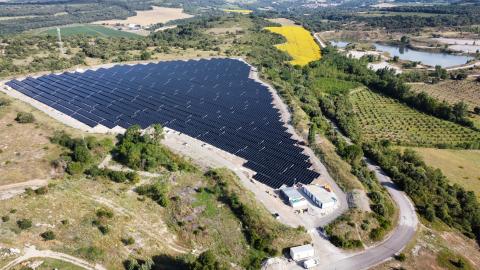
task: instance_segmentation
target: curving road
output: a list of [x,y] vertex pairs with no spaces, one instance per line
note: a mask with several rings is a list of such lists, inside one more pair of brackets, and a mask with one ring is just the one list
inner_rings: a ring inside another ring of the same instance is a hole
[[399,218],[397,226],[391,233],[390,236],[381,243],[351,256],[323,266],[319,266],[318,269],[332,270],[335,269],[367,269],[385,261],[389,259],[394,255],[402,250],[414,236],[417,228],[418,220],[413,204],[404,192],[398,189],[389,177],[385,175],[382,169],[371,161],[366,159],[369,169],[374,171],[379,181],[387,190],[397,205],[399,212]]
[[[399,217],[397,225],[387,238],[379,244],[360,252],[326,265],[319,266],[318,269],[326,270],[337,269],[367,269],[388,260],[394,255],[400,252],[406,246],[416,233],[418,220],[414,205],[405,193],[397,188],[396,184],[386,174],[381,168],[368,158],[364,158],[369,169],[374,172],[378,180],[387,190],[399,210]],[[345,136],[334,122],[329,121],[336,131],[346,140],[347,144],[352,144],[351,140]]]
[[78,258],[62,253],[49,250],[38,250],[33,246],[29,246],[24,249],[24,254],[10,262],[6,265],[0,268],[0,270],[8,270],[26,261],[37,258],[49,258],[67,262],[85,269],[88,270],[106,270],[106,268],[101,265],[97,264],[92,264],[82,259]]

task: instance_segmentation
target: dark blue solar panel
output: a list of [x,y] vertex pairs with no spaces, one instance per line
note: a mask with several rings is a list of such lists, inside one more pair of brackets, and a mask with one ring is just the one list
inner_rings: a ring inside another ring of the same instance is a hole
[[320,175],[309,169],[311,165],[308,159],[280,121],[280,112],[272,106],[272,97],[267,87],[249,78],[250,67],[241,61],[230,59],[214,59],[194,61],[173,61],[130,66],[126,65],[80,73],[65,73],[58,75],[51,74],[35,78],[28,78],[22,81],[12,80],[7,85],[92,127],[98,124],[111,128],[118,126],[126,128],[134,124],[139,124],[143,129],[157,122],[248,160],[245,166],[257,172],[255,179],[275,188],[300,182],[308,184]]

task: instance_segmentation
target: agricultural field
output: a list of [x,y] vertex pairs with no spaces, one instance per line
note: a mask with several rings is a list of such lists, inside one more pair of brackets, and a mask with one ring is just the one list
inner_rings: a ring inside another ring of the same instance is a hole
[[427,84],[419,83],[411,84],[411,89],[417,92],[421,92],[423,91],[436,98],[440,100],[444,100],[451,104],[462,101],[466,103],[469,107],[469,110],[473,110],[474,106],[480,106],[480,82],[475,81],[472,77],[467,79],[458,81],[459,80],[448,80],[434,84]]
[[318,45],[314,40],[311,34],[304,28],[300,26],[281,26],[279,27],[267,27],[266,29],[274,33],[280,34],[286,38],[287,42],[283,44],[276,45],[277,48],[289,54],[293,59],[290,63],[293,65],[297,65],[304,66],[313,61],[319,60],[321,57],[320,47]]
[[[61,27],[60,30],[62,36],[83,35],[95,36],[102,37],[119,37],[136,38],[141,37],[136,34],[105,27],[98,25],[94,25],[84,24],[86,25],[69,26]],[[39,33],[42,34],[57,35],[57,28],[52,28]]]
[[141,11],[136,11],[136,15],[128,18],[124,20],[112,20],[98,21],[94,24],[105,24],[109,25],[124,24],[122,25],[134,24],[142,26],[147,26],[159,23],[166,23],[173,20],[186,19],[194,16],[183,12],[183,8],[172,8],[153,6],[151,10]]
[[371,91],[364,89],[363,90],[352,92],[351,96],[351,100],[354,110],[354,117],[361,127],[362,134],[366,140],[377,140],[388,139],[397,144],[402,145],[425,146],[440,146],[444,145],[453,146],[465,143],[480,142],[480,133],[471,129],[463,127],[457,124],[430,116],[419,112],[400,103],[393,99]]
[[449,180],[462,186],[468,190],[474,191],[480,200],[480,150],[461,150],[445,149],[423,148],[414,148],[415,151],[420,154],[427,165],[441,169],[443,173]]
[[222,11],[229,13],[237,13],[247,15],[247,14],[251,14],[253,12],[252,10],[242,9],[223,9]]

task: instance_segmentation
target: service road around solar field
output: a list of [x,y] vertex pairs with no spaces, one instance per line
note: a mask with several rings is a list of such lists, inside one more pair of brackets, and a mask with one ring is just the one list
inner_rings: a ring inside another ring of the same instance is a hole
[[[292,209],[284,204],[275,193],[275,190],[265,185],[263,185],[253,186],[250,189],[254,191],[271,212],[280,214],[282,222],[295,227],[300,225],[309,228],[314,228],[325,225],[345,211],[347,208],[346,198],[344,194],[329,175],[327,170],[314,154],[308,147],[300,146],[303,152],[309,159],[315,171],[319,172],[322,178],[315,183],[328,184],[334,189],[338,202],[334,210],[329,212],[328,215],[312,206],[310,210],[310,214],[299,219],[297,215],[293,213]],[[226,160],[235,161],[227,166],[218,160],[209,166],[212,167],[224,166],[237,170],[248,161],[206,143],[170,129],[166,127],[166,138],[165,143],[174,149],[179,140],[172,137],[178,136],[181,140],[180,146],[189,145],[193,146],[198,145],[202,146],[195,155],[189,155],[190,151],[183,153],[189,156],[196,160],[203,160],[207,161],[215,155],[202,155],[208,149],[214,149],[215,154],[222,153],[221,156]],[[3,91],[11,96],[29,103],[38,109],[46,113],[57,120],[69,126],[85,131],[95,133],[123,133],[125,129],[117,126],[110,129],[101,125],[90,127],[75,119],[52,108],[7,86],[3,86]],[[303,141],[303,138],[297,134],[292,126],[287,124],[291,118],[287,107],[282,101],[274,89],[267,84],[263,83],[258,77],[257,71],[242,59],[235,59],[243,62],[249,66],[250,70],[248,78],[260,83],[267,88],[272,96],[274,105],[281,113],[281,119],[288,132],[292,138],[299,141]],[[255,174],[252,170],[244,168],[242,175],[248,174],[250,178]],[[94,71],[100,68],[109,68],[113,65],[102,65],[88,70]],[[276,203],[268,205],[268,200],[274,198]],[[257,193],[258,186],[263,186],[261,193]],[[201,155],[204,158],[197,158]],[[84,70],[79,70],[79,72],[84,72]],[[190,138],[185,142],[185,138]],[[25,78],[19,78],[20,81]],[[247,184],[252,182],[247,181]]]
[[[314,170],[322,175],[312,183],[330,184],[339,201],[338,205],[334,211],[325,216],[312,214],[316,211],[309,211],[309,214],[297,214],[281,200],[279,195],[274,188],[253,180],[254,171],[245,167],[246,160],[200,140],[169,128],[165,128],[166,134],[164,144],[176,152],[190,157],[196,162],[205,167],[227,167],[236,173],[244,186],[253,192],[256,198],[272,213],[278,213],[280,222],[292,226],[302,225],[307,229],[311,236],[318,256],[322,262],[317,269],[347,269],[342,267],[358,266],[363,269],[381,262],[389,258],[395,253],[401,250],[414,234],[416,223],[410,224],[413,215],[416,221],[416,214],[411,204],[402,192],[394,190],[393,198],[399,206],[401,219],[400,224],[386,240],[379,245],[357,253],[349,253],[336,248],[318,231],[317,227],[327,224],[344,212],[348,208],[345,195],[332,179],[323,165],[309,148],[302,146],[303,152],[308,156]],[[71,117],[53,109],[7,86],[3,86],[0,81],[0,90],[15,98],[19,99],[28,103],[63,123],[69,126],[93,133],[122,133],[125,129],[117,127],[110,129],[102,126],[90,127]],[[271,93],[273,99],[272,103],[281,114],[281,119],[293,139],[304,141],[289,123],[290,117],[289,110],[272,87],[258,79],[258,73],[251,67],[249,78],[263,84]],[[299,269],[299,265],[285,262],[283,266],[287,269]],[[314,210],[315,206],[311,205],[309,209]],[[390,193],[391,186],[386,186]],[[380,175],[380,179],[385,176]]]

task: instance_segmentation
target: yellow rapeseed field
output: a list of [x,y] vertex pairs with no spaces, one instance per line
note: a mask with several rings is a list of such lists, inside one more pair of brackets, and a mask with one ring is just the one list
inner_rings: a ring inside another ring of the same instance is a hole
[[283,26],[279,27],[266,27],[266,29],[272,32],[279,34],[283,36],[287,39],[287,43],[276,45],[277,48],[288,53],[293,59],[290,63],[293,65],[299,65],[303,66],[313,61],[318,60],[321,58],[320,48],[313,38],[311,34],[307,30],[300,26]]
[[252,10],[240,9],[223,9],[224,12],[230,13],[234,13],[249,14],[253,12]]

